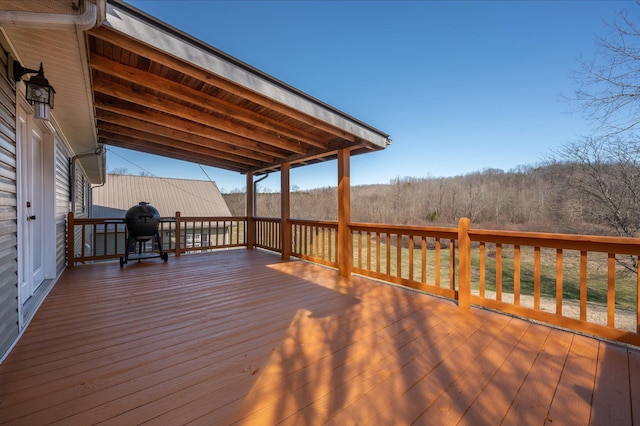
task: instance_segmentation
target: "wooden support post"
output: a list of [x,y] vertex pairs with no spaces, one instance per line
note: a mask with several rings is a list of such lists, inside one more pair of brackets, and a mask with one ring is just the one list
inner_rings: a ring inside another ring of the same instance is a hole
[[349,277],[351,273],[351,268],[353,256],[353,244],[349,224],[351,220],[350,211],[350,151],[347,149],[342,149],[338,151],[338,227],[337,250],[339,274],[342,277]]
[[282,253],[282,260],[289,260],[291,253],[291,239],[290,216],[290,163],[284,163],[281,168],[281,213],[280,234],[280,238]]
[[176,243],[175,250],[175,257],[179,257],[181,253],[181,215],[179,211],[178,210],[175,214],[175,220],[176,218],[175,226],[176,224],[175,233],[175,239]]
[[75,245],[75,234],[74,213],[70,211],[67,216],[67,267],[72,268],[75,263],[74,259]]
[[254,174],[248,171],[246,179],[246,215],[247,219],[246,226],[246,237],[247,249],[251,250],[254,248],[256,240],[256,226],[254,214],[255,207],[254,202],[254,190],[253,192],[254,185],[253,180]]
[[468,232],[470,228],[470,221],[468,218],[464,217],[459,220],[458,229],[458,299],[460,308],[466,310],[470,310],[471,288],[471,247],[469,234]]

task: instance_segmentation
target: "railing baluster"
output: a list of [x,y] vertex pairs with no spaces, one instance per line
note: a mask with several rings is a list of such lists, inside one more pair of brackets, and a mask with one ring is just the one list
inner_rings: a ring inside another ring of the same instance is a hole
[[450,288],[452,291],[456,291],[456,246],[455,241],[450,240],[450,249],[449,276]]
[[520,306],[520,287],[521,283],[520,266],[520,245],[514,245],[514,303],[516,306]]
[[479,250],[480,251],[479,256],[479,296],[484,299],[485,296],[485,288],[486,266],[486,245],[484,241],[480,243]]
[[502,246],[501,242],[496,244],[495,275],[496,275],[495,279],[496,281],[495,285],[496,289],[496,301],[502,301]]
[[541,248],[538,246],[534,248],[534,310],[540,310],[541,296]]
[[108,253],[107,240],[106,236],[108,235],[108,230],[109,224],[103,224],[102,227],[102,236],[103,234],[102,243],[102,251],[103,255],[107,255],[111,253]]
[[358,251],[357,249],[358,256],[358,260],[357,264],[359,268],[362,268],[362,232],[357,232],[357,239]]
[[366,269],[370,271],[372,270],[372,259],[371,238],[371,232],[367,232],[366,234],[367,248],[367,265]]
[[408,245],[409,245],[408,250],[409,257],[408,262],[409,269],[408,272],[408,279],[411,281],[415,280],[414,279],[414,236],[410,234]]
[[386,243],[385,250],[385,272],[387,275],[391,275],[391,244],[392,246],[391,238],[391,234],[386,232],[385,237],[385,245]]
[[376,233],[376,272],[380,272],[381,270],[381,233]]
[[427,271],[426,267],[427,263],[427,251],[426,236],[422,236],[421,239],[421,283],[426,285],[427,281],[427,276],[426,271]]
[[563,311],[563,250],[559,247],[556,251],[556,315],[562,315]]
[[616,262],[614,253],[608,253],[608,260],[607,295],[607,326],[611,327],[615,327],[615,274]]
[[581,251],[580,254],[580,320],[586,321],[587,317],[587,251]]
[[435,283],[436,287],[440,288],[441,286],[441,270],[440,272],[441,266],[441,255],[440,244],[441,246],[440,238],[436,238],[435,241],[435,269],[434,274]]
[[396,236],[396,276],[398,277],[402,277],[402,240],[403,240],[402,236],[399,232]]
[[83,223],[83,225],[81,225],[81,234],[82,238],[81,247],[81,257],[86,257],[85,249],[86,233],[86,227]]

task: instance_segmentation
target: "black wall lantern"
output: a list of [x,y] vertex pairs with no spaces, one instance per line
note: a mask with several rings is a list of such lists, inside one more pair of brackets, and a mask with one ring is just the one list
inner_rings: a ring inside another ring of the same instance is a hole
[[37,74],[32,76],[25,82],[26,86],[26,99],[30,104],[34,106],[34,117],[42,119],[49,120],[49,110],[54,108],[54,99],[55,91],[53,87],[49,85],[49,81],[45,78],[42,64],[41,62],[39,70],[35,70],[22,67],[18,61],[14,61],[13,66],[13,77],[16,82],[21,81],[23,76],[27,74]]

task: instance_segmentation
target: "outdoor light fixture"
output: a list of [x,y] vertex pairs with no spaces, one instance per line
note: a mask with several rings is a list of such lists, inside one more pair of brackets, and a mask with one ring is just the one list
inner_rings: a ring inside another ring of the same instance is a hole
[[49,112],[54,106],[54,99],[55,91],[53,87],[49,85],[49,81],[45,78],[42,64],[41,62],[39,70],[35,70],[22,67],[18,61],[14,61],[13,66],[13,74],[15,82],[22,81],[23,76],[27,74],[37,74],[32,76],[25,82],[26,86],[26,99],[30,104],[34,106],[34,117],[45,120],[49,120]]

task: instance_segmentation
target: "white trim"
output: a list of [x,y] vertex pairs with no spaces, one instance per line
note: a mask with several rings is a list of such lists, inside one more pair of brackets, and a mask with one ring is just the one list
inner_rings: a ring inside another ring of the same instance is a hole
[[[56,277],[56,210],[56,190],[55,159],[55,138],[54,134],[42,132],[43,147],[42,151],[43,163],[43,197],[42,216],[44,231],[44,256],[43,263],[45,279],[51,279]],[[53,230],[53,232],[47,232],[47,230]]]
[[[24,265],[25,259],[22,252],[26,243],[24,231],[26,213],[23,198],[25,181],[24,183],[23,144],[28,142],[32,136],[34,131],[37,131],[41,140],[42,182],[43,180],[41,207],[38,220],[42,221],[43,232],[42,241],[43,251],[42,256],[43,280],[57,279],[56,266],[56,233],[46,231],[56,229],[55,217],[56,207],[55,150],[55,130],[51,124],[45,121],[35,119],[33,115],[33,108],[25,99],[21,85],[17,85],[16,96],[16,134],[20,138],[16,138],[17,214],[18,289],[18,328],[20,333],[32,318],[25,318],[24,306],[25,302],[22,287],[25,273],[31,274],[31,265]],[[25,120],[24,130],[21,127],[21,120]]]
[[[24,257],[21,252],[25,241],[24,230],[24,224],[21,218],[25,217],[25,211],[23,203],[21,202],[21,195],[23,192],[21,174],[23,157],[21,144],[25,134],[29,133],[26,114],[28,114],[22,102],[18,99],[16,106],[16,185],[17,239],[16,243],[17,257],[17,281],[18,288],[17,301],[18,323],[18,329],[19,333],[24,327],[23,312],[24,307],[23,292],[22,288],[26,266]],[[25,129],[22,129],[22,120],[20,111],[25,110]],[[20,98],[20,91],[16,89],[16,96]]]

